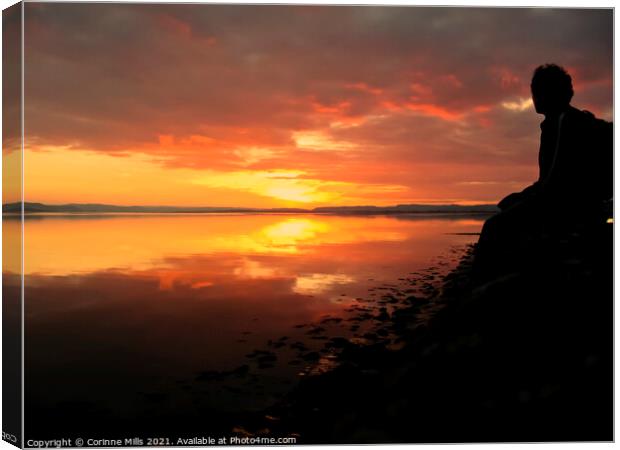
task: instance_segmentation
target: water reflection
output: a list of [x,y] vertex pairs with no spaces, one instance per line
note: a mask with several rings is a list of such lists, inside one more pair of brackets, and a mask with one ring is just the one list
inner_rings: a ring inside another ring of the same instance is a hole
[[[438,255],[447,253],[451,247],[473,241],[474,237],[448,234],[479,231],[479,220],[446,220],[439,218],[408,220],[386,217],[294,216],[265,215],[210,216],[121,216],[95,220],[60,218],[26,221],[25,260],[27,401],[31,408],[30,420],[39,423],[45,413],[67,402],[90,405],[99,413],[125,419],[155,409],[160,416],[180,410],[197,414],[204,408],[226,411],[262,408],[292,387],[305,363],[298,358],[300,345],[308,355],[323,336],[353,337],[357,330],[342,320],[363,299],[372,299],[369,289],[430,265]],[[17,275],[5,272],[6,289],[18,289]],[[247,357],[267,344],[279,350]],[[303,326],[321,322],[321,336]],[[17,233],[18,222],[6,221],[7,232]],[[316,367],[326,367],[330,357],[322,354]]]

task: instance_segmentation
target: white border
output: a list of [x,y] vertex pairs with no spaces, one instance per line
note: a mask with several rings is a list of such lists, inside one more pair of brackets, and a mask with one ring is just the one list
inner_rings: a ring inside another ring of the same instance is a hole
[[[617,2],[613,1],[592,0],[588,1],[564,0],[547,0],[539,3],[532,0],[525,2],[515,2],[496,0],[472,0],[468,1],[450,0],[444,0],[440,2],[429,0],[392,0],[388,1],[340,0],[333,1],[325,0],[308,1],[290,0],[283,2],[279,2],[260,0],[244,1],[228,0],[211,0],[207,2],[181,1],[169,0],[170,1],[133,0],[129,1],[118,1],[114,3],[202,3],[225,4],[268,4],[331,5],[382,5],[405,6],[459,6],[490,7],[552,7],[575,8],[615,8]],[[553,444],[453,444],[468,448],[477,449],[499,448],[508,449],[525,449],[535,445],[553,449],[569,449],[581,447],[585,445],[594,445],[598,448],[615,446],[614,443],[593,444],[589,443],[557,443]],[[22,107],[22,200],[24,200],[24,153],[23,149],[24,141],[24,108]],[[618,78],[614,65],[614,114],[618,98],[618,92],[615,88]],[[615,32],[616,18],[614,10],[614,64],[618,41]],[[0,6],[4,9],[17,2],[10,0],[0,0]],[[434,449],[439,445],[414,445],[418,449]],[[16,448],[5,442],[0,441],[0,450]],[[23,225],[22,219],[22,298],[23,300]],[[22,63],[22,106],[24,100],[24,68]],[[620,277],[620,269],[614,264],[614,277]],[[614,263],[619,246],[614,238]],[[620,162],[614,157],[614,169],[617,174]],[[618,322],[618,308],[614,308],[614,324]],[[384,449],[394,447],[394,445],[376,445],[375,448]],[[618,416],[614,413],[614,429],[618,429]],[[615,383],[617,380],[618,374],[615,357],[614,363]],[[24,340],[22,323],[22,369],[24,360],[23,349]],[[614,357],[618,337],[614,330]],[[618,404],[618,392],[614,389],[614,404]],[[325,445],[320,448],[334,449],[342,446]],[[83,3],[101,3],[94,0],[84,0]],[[22,27],[22,56],[24,46],[23,25]],[[410,444],[402,444],[397,447],[414,447]],[[23,407],[22,410],[22,438],[24,434],[23,425]],[[346,448],[361,448],[366,447],[354,445]],[[619,191],[615,188],[614,194],[617,199]],[[22,300],[22,321],[24,312],[24,305]],[[0,424],[2,419],[2,413],[0,409]],[[1,21],[0,23],[0,43],[1,41]],[[2,249],[2,244],[0,239],[0,254]],[[183,449],[187,447],[167,447]],[[0,110],[0,123],[3,114]],[[48,2],[53,2],[56,0],[42,0]],[[616,135],[614,126],[614,145]],[[22,384],[22,401],[24,395]],[[1,59],[1,44],[0,46],[0,61]],[[2,79],[0,70],[0,85]],[[0,360],[0,375],[2,365]]]

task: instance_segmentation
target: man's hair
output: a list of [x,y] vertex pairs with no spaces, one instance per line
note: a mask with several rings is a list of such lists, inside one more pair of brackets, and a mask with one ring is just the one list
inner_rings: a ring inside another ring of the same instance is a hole
[[565,69],[558,65],[554,64],[544,64],[535,69],[531,83],[532,92],[544,93],[547,98],[558,104],[569,104],[574,94],[571,77]]

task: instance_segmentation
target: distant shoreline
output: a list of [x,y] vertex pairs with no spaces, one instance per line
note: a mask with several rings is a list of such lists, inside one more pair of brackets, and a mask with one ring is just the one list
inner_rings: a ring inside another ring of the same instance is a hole
[[3,205],[3,215],[19,215],[23,213],[27,215],[87,215],[134,214],[166,214],[170,215],[179,214],[283,214],[350,215],[391,215],[414,214],[491,214],[498,211],[497,206],[488,204],[474,205],[420,205],[416,204],[387,206],[353,206],[331,207],[319,207],[311,209],[295,208],[253,208],[231,207],[184,207],[162,206],[123,206],[99,204],[73,204],[51,205],[26,202],[22,207],[22,203],[11,203]]
[[[242,217],[257,216],[271,217],[294,218],[312,217],[318,219],[322,217],[361,218],[390,217],[396,220],[451,220],[468,219],[483,220],[494,214],[490,212],[376,212],[354,213],[332,212],[311,212],[191,212],[187,213],[145,212],[26,212],[23,216],[24,220],[49,220],[60,219],[71,220],[104,219],[133,218],[153,219],[166,217],[171,218],[210,217],[214,218],[219,217],[238,217],[240,221]],[[2,213],[2,218],[7,221],[21,220],[21,213],[10,213]]]
[[[381,216],[425,218],[432,217],[448,217],[452,218],[465,217],[479,217],[484,218],[494,214],[491,212],[477,211],[431,212],[362,212],[355,213],[337,212],[312,212],[314,211],[300,212],[248,211],[242,212],[224,211],[222,212],[24,212],[24,218],[54,218],[71,217],[75,218],[82,217],[86,218],[107,217],[145,217],[178,216],[182,217],[199,216],[311,216],[372,217]],[[18,212],[3,212],[2,216],[7,219],[15,219],[23,216]]]

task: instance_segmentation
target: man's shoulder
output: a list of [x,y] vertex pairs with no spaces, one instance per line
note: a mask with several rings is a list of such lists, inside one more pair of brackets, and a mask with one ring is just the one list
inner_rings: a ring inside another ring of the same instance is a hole
[[565,116],[568,118],[591,120],[595,118],[595,115],[591,112],[587,110],[582,110],[571,106],[565,111]]
[[568,108],[565,114],[565,117],[574,120],[586,122],[598,122],[598,121],[602,122],[611,123],[596,116],[592,112],[585,109],[579,109],[572,106]]
[[565,113],[565,119],[569,122],[574,126],[611,126],[611,122],[608,122],[600,118],[598,118],[591,112],[587,110],[582,110],[575,108],[571,106]]

